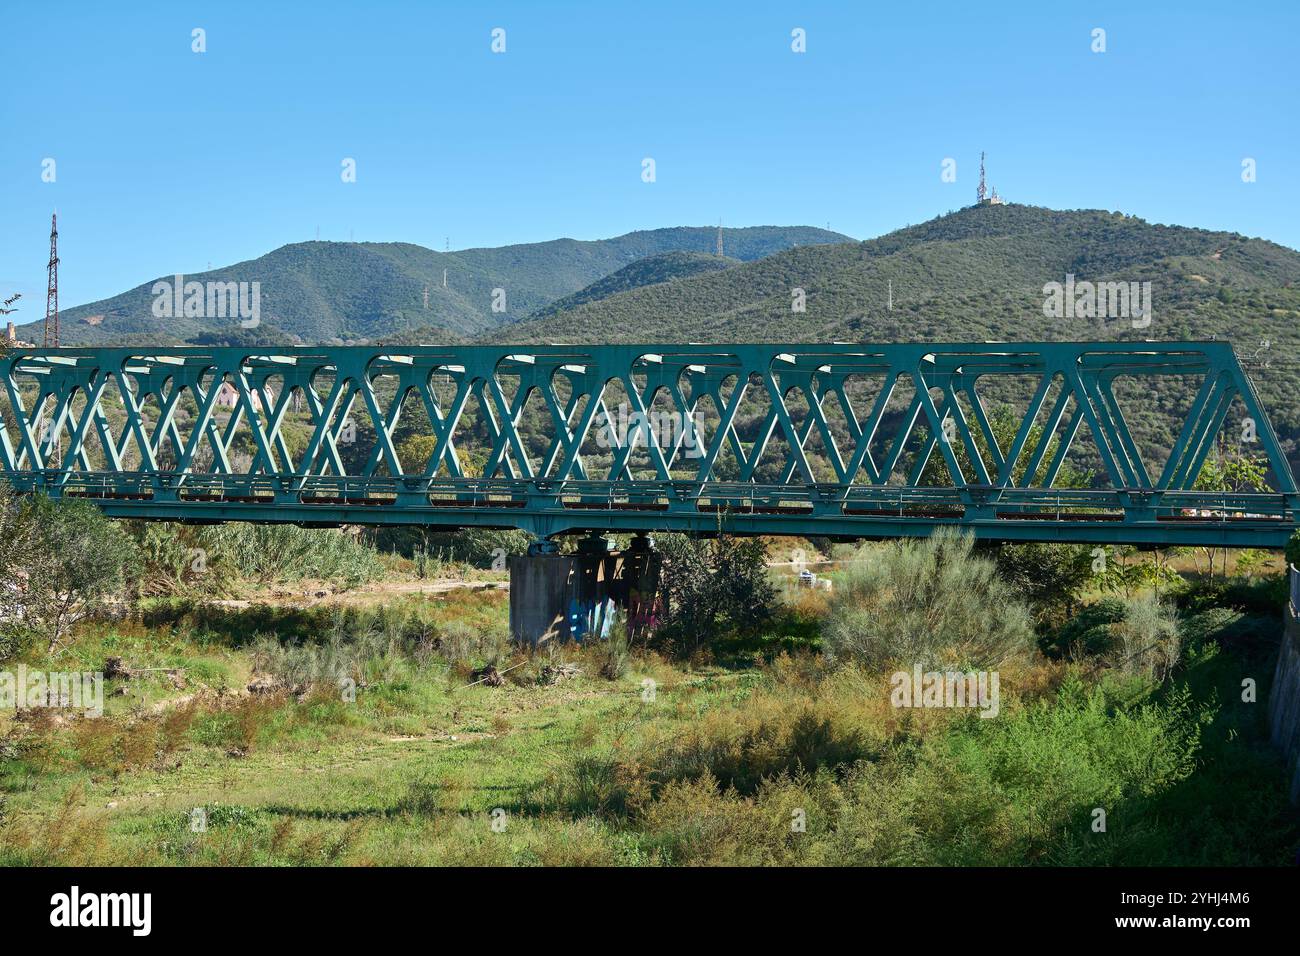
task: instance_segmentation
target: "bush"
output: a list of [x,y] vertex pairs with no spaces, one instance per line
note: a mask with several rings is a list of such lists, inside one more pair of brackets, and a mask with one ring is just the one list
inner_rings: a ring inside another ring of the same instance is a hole
[[[847,865],[1022,865],[1032,862],[1107,862],[1108,853],[1123,857],[1126,835],[1158,822],[1159,815],[1146,809],[1153,797],[1174,792],[1195,771],[1206,714],[1180,692],[1157,704],[1127,705],[1124,693],[1069,680],[1060,689],[1057,700],[1036,702],[991,721],[972,720],[953,725],[953,731],[927,742],[914,757],[894,749],[877,765],[863,765],[846,786],[848,805],[828,849],[831,862]],[[1090,830],[1092,810],[1097,807],[1109,808],[1113,833],[1104,841]],[[891,822],[892,838],[878,833],[881,819]],[[1183,839],[1172,827],[1166,838],[1172,845]]]
[[1111,659],[1111,665],[1127,673],[1141,674],[1160,681],[1165,679],[1180,659],[1181,641],[1176,617],[1173,607],[1152,596],[1143,595],[1127,600],[1124,619],[1111,627],[1117,639]]
[[1276,642],[1281,632],[1277,622],[1266,616],[1244,614],[1239,611],[1227,608],[1214,608],[1184,618],[1179,626],[1184,645],[1188,651],[1197,650],[1209,644],[1214,644],[1223,647],[1239,647],[1250,650]]
[[1126,612],[1126,603],[1120,598],[1109,597],[1083,607],[1069,620],[1040,643],[1045,654],[1053,658],[1074,660],[1108,654],[1114,650],[1115,642],[1112,626],[1122,621]]
[[1037,620],[1042,622],[1063,617],[1075,608],[1092,574],[1090,549],[1084,546],[1039,543],[996,545],[993,554],[1001,577],[1013,586],[1029,604]]
[[973,538],[942,529],[927,539],[861,546],[836,587],[823,636],[824,651],[834,659],[853,659],[875,670],[897,665],[992,667],[1009,660],[1026,658],[1034,645],[1029,611],[1011,586],[999,577],[993,561],[972,554]]
[[680,639],[694,651],[718,638],[741,633],[751,633],[775,615],[776,591],[767,574],[765,545],[760,539],[740,539],[724,535],[708,540],[669,535],[658,541],[664,560],[660,586],[666,605],[666,614],[659,632],[663,637]]
[[1110,597],[1085,607],[1071,620],[1043,642],[1043,651],[1050,656],[1075,660],[1094,658],[1128,673],[1140,673],[1158,681],[1164,679],[1180,657],[1182,642],[1177,618],[1173,606],[1151,595],[1138,595],[1130,598]]
[[1286,573],[1248,580],[1239,579],[1227,581],[1218,580],[1193,582],[1186,590],[1175,595],[1176,602],[1180,610],[1186,613],[1197,613],[1217,607],[1225,607],[1251,614],[1279,617],[1286,609],[1289,599],[1289,586]]
[[71,626],[94,612],[104,599],[119,595],[139,574],[139,554],[132,539],[90,502],[74,499],[53,499],[36,494],[20,503],[6,502],[0,505],[6,513],[6,529],[11,535],[0,558],[9,606],[4,609],[5,626],[0,629],[10,635],[0,650],[16,651],[24,635],[40,636],[53,651]]

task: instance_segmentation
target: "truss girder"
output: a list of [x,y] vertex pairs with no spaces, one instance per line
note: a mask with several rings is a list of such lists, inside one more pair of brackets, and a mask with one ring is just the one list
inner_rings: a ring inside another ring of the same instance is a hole
[[[523,504],[512,524],[541,527],[532,517],[573,504],[594,505],[607,498],[681,514],[795,500],[809,504],[816,514],[841,518],[877,490],[942,488],[951,506],[970,520],[986,520],[1001,507],[1026,509],[1025,494],[1051,489],[1085,428],[1111,500],[1128,521],[1150,520],[1160,495],[1190,494],[1235,401],[1250,417],[1283,512],[1295,506],[1295,481],[1253,386],[1227,342],[1107,343],[618,345],[614,346],[414,346],[12,350],[0,357],[0,468],[19,489],[175,503],[188,516],[195,498],[297,504],[389,495],[398,505],[421,509],[438,493],[470,508],[513,497]],[[1163,375],[1200,380],[1169,459],[1156,471],[1144,460],[1117,393],[1117,380],[1130,378],[1156,390]],[[1013,439],[999,441],[984,395],[1012,378],[1029,384]]]

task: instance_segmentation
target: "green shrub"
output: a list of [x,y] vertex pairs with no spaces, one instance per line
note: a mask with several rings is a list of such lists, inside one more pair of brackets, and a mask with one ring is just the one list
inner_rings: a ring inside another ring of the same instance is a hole
[[[862,766],[846,784],[847,802],[840,825],[828,839],[829,861],[843,865],[1011,865],[1038,862],[1095,861],[1117,851],[1116,842],[1091,832],[1092,812],[1099,807],[1109,812],[1111,830],[1128,825],[1154,797],[1168,793],[1188,779],[1195,769],[1206,714],[1192,706],[1185,692],[1159,704],[1126,705],[1123,694],[1071,680],[1062,686],[1056,700],[1037,702],[992,721],[970,720],[953,725],[953,732],[931,739],[913,756],[897,748],[878,764]],[[889,839],[879,832],[879,820],[889,821],[897,835]]]
[[1210,644],[1216,644],[1223,647],[1237,646],[1250,648],[1276,641],[1281,632],[1278,622],[1266,616],[1250,615],[1228,608],[1212,608],[1205,611],[1187,616],[1180,622],[1180,629],[1184,643],[1189,651],[1199,649]]
[[1115,647],[1115,636],[1111,627],[1124,619],[1127,605],[1121,598],[1108,597],[1080,608],[1067,622],[1044,638],[1040,645],[1046,655],[1060,659],[1078,659],[1103,655],[1112,652]]
[[742,539],[724,535],[709,539],[694,539],[681,535],[666,535],[657,542],[664,556],[660,585],[666,608],[665,617],[659,630],[660,637],[678,642],[693,651],[717,639],[739,633],[751,633],[773,617],[776,607],[776,591],[766,571],[766,545],[760,539]]
[[1052,657],[1076,660],[1093,658],[1130,673],[1143,673],[1157,680],[1162,680],[1179,660],[1181,645],[1178,620],[1173,606],[1151,595],[1141,594],[1127,598],[1109,597],[1081,609],[1076,616],[1042,642],[1043,651]]
[[973,538],[942,529],[927,539],[861,546],[837,583],[823,637],[825,652],[834,659],[854,659],[875,670],[897,665],[992,667],[1007,660],[1027,658],[1034,645],[1029,611],[1011,586],[999,577],[994,561],[972,554]]
[[16,651],[28,636],[40,636],[53,651],[71,626],[94,612],[104,600],[120,595],[139,575],[139,554],[132,539],[90,502],[76,499],[54,499],[35,494],[19,502],[0,502],[0,510],[6,511],[3,530],[12,535],[0,547],[0,580],[16,585],[5,589],[5,626],[0,631],[10,635],[0,650]]
[[1062,617],[1075,608],[1092,574],[1091,550],[1087,546],[1040,543],[995,545],[991,551],[1001,577],[1015,588],[1032,609],[1036,620],[1043,622]]
[[1288,565],[1293,566],[1300,567],[1300,528],[1292,534],[1285,547],[1285,557]]
[[1173,607],[1150,595],[1140,595],[1126,601],[1125,617],[1111,627],[1116,639],[1110,661],[1112,666],[1129,673],[1143,674],[1159,681],[1165,679],[1180,659],[1181,643],[1177,619]]
[[1229,580],[1198,581],[1174,596],[1179,609],[1185,613],[1196,613],[1216,607],[1226,607],[1252,614],[1280,617],[1285,610],[1289,600],[1289,585],[1286,573],[1246,580],[1242,579]]

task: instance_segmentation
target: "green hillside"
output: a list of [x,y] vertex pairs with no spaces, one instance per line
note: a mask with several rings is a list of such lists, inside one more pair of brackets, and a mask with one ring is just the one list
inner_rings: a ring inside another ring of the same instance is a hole
[[[933,339],[942,341],[995,339],[1180,338],[1216,334],[1249,340],[1249,335],[1271,333],[1275,352],[1294,339],[1300,299],[1300,252],[1230,233],[1150,224],[1140,219],[1101,211],[1061,212],[1026,206],[1007,205],[966,209],[868,241],[794,248],[734,269],[633,290],[490,333],[492,340],[605,340],[608,336],[659,341],[709,338],[780,341],[830,338],[884,341]],[[1083,280],[1153,281],[1154,322],[1137,332],[1127,322],[1050,319],[1043,314],[1044,283],[1064,280],[1068,272]],[[806,312],[792,311],[792,290],[806,291]]]
[[[1103,211],[1057,211],[1019,205],[972,207],[868,241],[795,248],[732,269],[639,288],[489,333],[491,340],[516,342],[703,341],[938,341],[1140,339],[1173,340],[1217,337],[1231,340],[1246,363],[1293,461],[1300,432],[1300,409],[1293,399],[1300,387],[1296,355],[1300,340],[1300,253],[1273,243],[1230,233],[1152,224],[1137,218]],[[1079,280],[1152,282],[1152,324],[1136,330],[1128,319],[1048,318],[1044,313],[1044,284],[1064,281],[1068,272]],[[1168,454],[1184,395],[1134,396],[1125,412],[1134,428],[1158,454]],[[806,312],[792,310],[794,289],[806,291]]]
[[[188,282],[259,282],[261,321],[308,342],[348,341],[394,335],[418,327],[433,326],[457,336],[473,335],[524,317],[640,259],[672,251],[707,252],[716,248],[716,227],[679,227],[635,232],[608,240],[580,241],[571,239],[442,253],[410,243],[305,242],[286,245],[254,260],[184,277]],[[203,334],[224,334],[239,327],[236,318],[155,317],[153,279],[111,298],[66,309],[61,313],[64,344],[92,344],[190,341]],[[767,226],[722,230],[727,254],[747,262],[795,246],[846,240],[843,235],[816,228]],[[504,311],[493,311],[494,289],[504,289]],[[27,337],[38,332],[39,322],[20,330]]]
[[714,253],[694,252],[669,252],[640,259],[572,294],[556,300],[536,312],[532,318],[539,318],[565,311],[633,289],[731,268],[739,264],[739,260]]

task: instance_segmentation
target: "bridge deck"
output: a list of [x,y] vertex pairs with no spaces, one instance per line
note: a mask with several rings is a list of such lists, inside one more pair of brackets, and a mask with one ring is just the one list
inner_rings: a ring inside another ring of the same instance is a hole
[[705,485],[689,482],[568,483],[462,479],[454,481],[376,479],[368,482],[315,477],[297,489],[288,478],[185,486],[178,475],[139,476],[134,485],[70,475],[57,489],[64,496],[90,499],[114,517],[202,522],[246,521],[335,526],[348,524],[411,525],[435,528],[527,528],[539,536],[566,531],[681,531],[872,538],[925,536],[941,525],[964,527],[983,540],[1091,542],[1281,548],[1296,526],[1298,517],[1292,495],[1126,490],[1118,492],[1062,489],[929,488],[805,485]]

